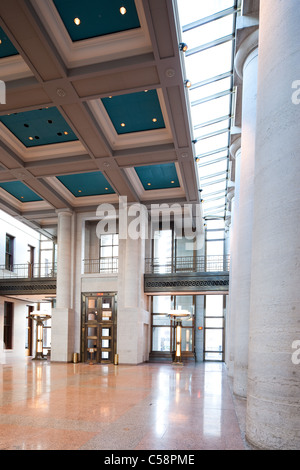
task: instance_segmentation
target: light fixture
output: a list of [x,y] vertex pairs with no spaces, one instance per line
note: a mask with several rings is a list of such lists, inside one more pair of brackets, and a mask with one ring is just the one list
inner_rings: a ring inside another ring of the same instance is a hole
[[125,123],[121,123],[121,127],[125,127]]
[[29,140],[33,140],[33,136],[32,138],[30,135]]
[[64,135],[68,135],[68,132],[66,131],[64,131]]
[[151,186],[151,183],[149,182],[146,184],[149,186]]
[[190,88],[191,87],[191,83],[190,80],[186,79],[184,82],[184,83],[186,87],[186,88]]
[[171,183],[172,184],[174,184],[176,182],[172,180]]
[[81,193],[82,191],[83,190],[78,190],[78,193]]
[[181,365],[182,364],[181,351],[181,340],[182,324],[182,320],[190,318],[191,316],[190,312],[187,310],[182,310],[180,306],[179,309],[170,311],[169,315],[168,316],[175,320],[175,357],[173,363]]
[[47,358],[43,355],[43,331],[44,323],[42,322],[46,321],[51,318],[51,315],[49,315],[40,311],[33,311],[28,317],[36,321],[36,354],[34,358],[32,359],[37,360],[42,360]]
[[77,17],[73,19],[75,20],[74,21],[75,25],[79,26],[81,22],[81,20]]
[[157,122],[157,118],[153,118],[152,120],[153,122]]
[[188,45],[185,43],[180,43],[179,46],[180,51],[186,52],[188,48]]
[[127,11],[125,7],[123,5],[120,9],[120,13],[123,15],[125,15]]
[[106,187],[105,190],[108,190],[110,188]]

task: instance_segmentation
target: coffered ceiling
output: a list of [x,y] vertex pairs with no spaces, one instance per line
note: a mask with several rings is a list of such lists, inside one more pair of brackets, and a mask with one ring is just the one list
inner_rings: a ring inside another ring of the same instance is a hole
[[129,202],[141,202],[145,204],[167,202],[191,203],[200,201],[193,145],[183,59],[183,52],[179,51],[180,33],[175,1],[169,0],[59,0],[11,0],[0,4],[0,78],[6,85],[6,103],[0,103],[0,208],[19,218],[44,229],[57,224],[57,210],[68,207],[76,211],[94,211],[101,202],[118,203],[118,196],[126,196]]

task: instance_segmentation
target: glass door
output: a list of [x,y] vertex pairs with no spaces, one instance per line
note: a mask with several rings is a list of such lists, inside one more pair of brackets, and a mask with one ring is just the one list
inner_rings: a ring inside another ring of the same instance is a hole
[[223,295],[205,295],[205,325],[204,348],[204,356],[205,360],[218,361],[224,361],[224,335],[225,331],[224,326],[225,319],[224,314],[225,306],[224,308],[225,296]]
[[92,293],[82,294],[82,320],[81,359],[83,362],[98,363],[113,363],[116,349],[115,339],[116,337],[116,298],[115,294]]

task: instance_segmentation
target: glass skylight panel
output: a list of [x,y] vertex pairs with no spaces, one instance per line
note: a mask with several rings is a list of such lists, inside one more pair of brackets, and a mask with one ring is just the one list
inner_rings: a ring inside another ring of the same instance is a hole
[[229,15],[231,16],[226,16],[215,21],[197,27],[185,32],[185,41],[189,46],[189,51],[201,45],[209,43],[215,40],[232,34],[233,15]]
[[189,92],[190,99],[191,103],[200,99],[207,98],[207,97],[215,95],[215,94],[223,91],[230,90],[231,86],[231,78],[229,77],[224,79],[220,80],[213,81],[213,82],[206,85],[194,87],[191,88]]
[[201,155],[197,157],[197,161],[198,161],[202,164],[203,162],[203,164],[216,159],[217,158],[226,157],[224,156],[228,157],[228,148],[226,145],[226,148],[220,149],[216,149],[215,151],[206,153]]
[[197,53],[189,55],[186,52],[186,59],[185,57],[187,75],[192,84],[208,79],[223,73],[231,71],[232,67],[232,40]]
[[214,163],[210,163],[212,164],[202,167],[201,166],[200,173],[201,177],[200,177],[203,181],[203,177],[205,177],[211,174],[216,174],[221,172],[225,173],[227,170],[227,161],[225,160]]
[[182,26],[184,26],[195,21],[195,19],[200,19],[205,18],[216,13],[234,6],[234,0],[178,0],[178,5],[181,22]]
[[233,70],[233,56],[236,10],[236,0],[178,0],[178,6],[182,30],[182,40],[189,45],[185,57],[186,78],[191,81],[192,86],[189,90],[189,97],[191,108],[191,116],[194,129],[195,149],[199,174],[199,180],[204,213],[204,217],[221,217],[224,221],[226,202],[229,155],[229,141],[230,133],[233,84],[232,76]]
[[217,149],[225,146],[228,145],[228,134],[226,131],[226,133],[211,137],[206,139],[200,140],[195,144],[197,155],[201,155],[201,153],[203,153]]
[[210,134],[221,132],[225,130],[226,131],[228,130],[229,124],[229,119],[226,120],[222,121],[221,121],[214,124],[198,128],[195,128],[194,134],[196,139],[205,138],[205,136],[212,135]]
[[208,121],[214,120],[226,115],[230,115],[230,103],[231,105],[230,94],[222,97],[199,104],[195,106],[191,106],[191,111],[193,123],[195,127],[198,125]]

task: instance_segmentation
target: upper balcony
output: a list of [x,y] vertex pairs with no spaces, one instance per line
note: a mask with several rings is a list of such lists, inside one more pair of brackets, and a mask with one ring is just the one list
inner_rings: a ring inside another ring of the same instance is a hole
[[162,259],[160,258],[147,258],[145,265],[145,274],[158,274],[181,273],[186,273],[227,272],[229,271],[230,261],[230,256],[179,256],[181,257],[171,258],[171,257]]
[[6,295],[43,294],[56,294],[56,264],[48,263],[26,263],[24,264],[15,264],[8,269],[8,267],[4,265],[0,265],[0,295]]
[[144,289],[146,294],[171,293],[209,293],[220,292],[227,293],[229,286],[229,278],[230,256],[185,256],[181,257],[160,259],[156,258],[150,258],[146,259],[144,280]]

